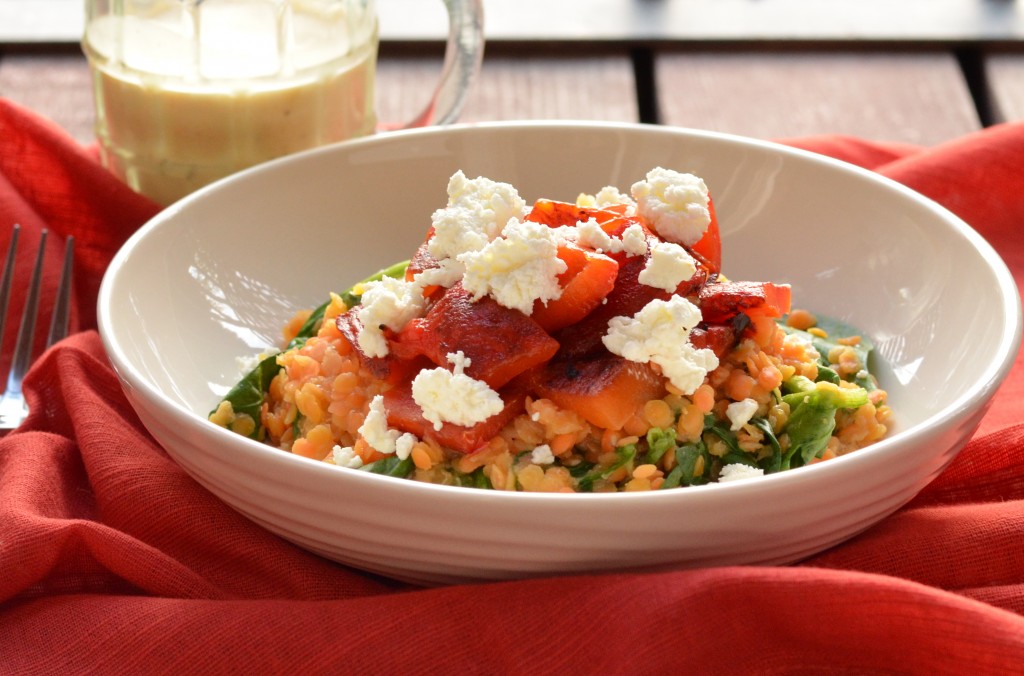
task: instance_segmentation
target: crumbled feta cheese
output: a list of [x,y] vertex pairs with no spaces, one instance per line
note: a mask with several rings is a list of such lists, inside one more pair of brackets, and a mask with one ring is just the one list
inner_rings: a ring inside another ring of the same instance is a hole
[[353,448],[349,447],[342,447],[339,445],[335,445],[332,450],[332,461],[336,466],[356,469],[360,468],[363,464],[361,457],[355,453]]
[[396,446],[395,455],[401,460],[407,459],[418,440],[415,435],[408,433],[403,433],[396,441]]
[[472,426],[500,412],[505,407],[501,397],[485,383],[465,375],[463,370],[468,361],[461,352],[447,354],[448,361],[454,365],[454,372],[444,368],[426,369],[419,372],[412,382],[412,398],[421,408],[424,418],[433,423],[434,429],[439,430],[445,422],[463,426]]
[[606,186],[599,191],[596,195],[582,193],[577,197],[576,204],[581,207],[598,208],[603,208],[622,205],[626,206],[625,215],[634,215],[636,205],[629,195],[622,194],[616,186]]
[[457,374],[464,373],[465,369],[469,368],[472,364],[472,359],[468,357],[461,351],[446,354],[447,361],[453,365],[453,372]]
[[361,304],[356,312],[357,317],[362,325],[358,340],[360,349],[369,357],[382,357],[388,354],[388,345],[380,327],[386,327],[398,332],[411,319],[420,315],[425,304],[421,286],[415,282],[408,282],[403,279],[385,277],[378,281],[370,282],[364,285]]
[[566,263],[556,256],[560,242],[557,231],[546,225],[515,219],[507,224],[499,238],[493,240],[480,250],[461,253],[457,259],[466,266],[462,282],[465,289],[476,299],[489,294],[501,305],[530,314],[536,300],[546,301],[558,298],[562,292],[557,276],[566,270]]
[[401,460],[406,458],[418,439],[410,433],[403,433],[388,427],[387,414],[384,404],[382,395],[376,395],[371,401],[368,413],[358,432],[370,447],[384,454],[397,453]]
[[591,218],[587,221],[581,221],[577,223],[575,241],[582,246],[588,247],[596,251],[614,253],[617,245],[618,250],[621,250],[622,245],[621,240],[617,242],[601,228],[596,219]]
[[624,230],[622,235],[623,251],[632,256],[640,256],[646,254],[648,249],[647,236],[642,227],[638,224],[634,223]]
[[709,194],[706,184],[699,177],[657,167],[648,172],[645,181],[639,181],[632,186],[631,193],[637,204],[637,210],[663,238],[689,246],[700,240],[710,223]]
[[498,236],[510,219],[523,217],[526,213],[526,204],[513,186],[481,177],[469,180],[460,169],[451,177],[448,184],[448,206],[433,213],[432,220],[434,234],[428,245],[429,252],[437,259],[454,258],[463,252],[480,250]]
[[758,405],[756,401],[750,398],[743,399],[745,400],[730,403],[726,409],[726,416],[731,421],[731,431],[737,431],[750,421],[757,411]]
[[707,373],[718,366],[718,359],[710,349],[696,349],[689,342],[689,333],[701,320],[700,310],[688,300],[679,296],[674,296],[667,300],[652,300],[633,317],[615,317],[610,320],[607,333],[602,339],[605,346],[612,352],[629,360],[642,363],[649,362],[657,364],[672,384],[685,394],[691,394],[701,385]]
[[415,275],[414,280],[421,288],[432,286],[440,286],[448,289],[461,279],[464,272],[464,266],[455,259],[449,258],[440,260],[438,267],[429,268],[420,272]]
[[648,249],[647,238],[641,225],[635,224],[628,226],[623,232],[621,238],[612,237],[603,230],[594,218],[592,218],[585,222],[581,221],[576,225],[575,233],[565,236],[583,246],[591,248],[598,252],[614,254],[624,252],[631,256],[638,256],[646,254]]
[[[622,204],[635,209],[636,205],[635,201],[628,195],[623,194],[616,186],[606,186],[599,191],[595,196],[595,205],[600,208]],[[631,210],[627,210],[628,215]]]
[[668,242],[657,242],[650,250],[650,256],[645,267],[638,276],[638,281],[642,284],[672,292],[677,288],[680,283],[690,279],[696,271],[696,263],[690,254],[680,245]]
[[762,469],[741,463],[732,463],[725,465],[720,471],[718,482],[721,483],[743,480],[763,476],[764,473]]
[[531,453],[531,463],[539,465],[551,464],[555,462],[555,458],[549,445],[545,444],[536,447]]

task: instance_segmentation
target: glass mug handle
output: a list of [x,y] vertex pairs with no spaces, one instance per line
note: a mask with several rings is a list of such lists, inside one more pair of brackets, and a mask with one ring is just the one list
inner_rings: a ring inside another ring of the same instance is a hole
[[444,0],[449,16],[449,30],[441,76],[429,102],[417,116],[401,128],[411,128],[432,125],[445,125],[457,121],[470,87],[480,70],[484,46],[482,0]]

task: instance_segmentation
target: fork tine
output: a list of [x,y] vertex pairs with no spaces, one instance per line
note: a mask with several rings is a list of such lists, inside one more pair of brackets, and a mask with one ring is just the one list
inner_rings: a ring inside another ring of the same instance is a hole
[[73,264],[74,237],[70,236],[66,238],[64,260],[58,289],[53,311],[47,343],[47,348],[67,336],[69,325],[70,296]]
[[5,324],[9,302],[18,240],[20,229],[20,225],[16,224],[13,227],[4,267],[2,278],[0,278],[0,343],[4,334]]
[[8,378],[5,394],[20,393],[22,380],[31,360],[40,285],[41,281],[46,239],[49,232],[42,230],[35,263],[19,329],[15,350]]

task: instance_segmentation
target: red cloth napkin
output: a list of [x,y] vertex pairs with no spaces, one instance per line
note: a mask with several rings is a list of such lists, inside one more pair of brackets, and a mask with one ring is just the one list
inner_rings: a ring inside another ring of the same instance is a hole
[[[7,672],[406,672],[676,672],[763,673],[884,671],[1006,673],[1024,666],[1024,446],[1021,396],[1024,380],[1020,358],[977,434],[951,467],[910,504],[863,535],[799,565],[786,567],[736,567],[652,574],[610,574],[428,589],[407,587],[326,561],[282,541],[233,512],[192,481],[150,438],[123,397],[95,331],[93,303],[104,266],[119,244],[157,208],[119,185],[61,130],[0,98],[0,248],[11,222],[21,222],[31,240],[44,225],[56,233],[49,252],[58,260],[63,235],[77,236],[76,334],[54,347],[34,366],[25,385],[34,412],[23,427],[0,441],[0,670]],[[790,141],[874,169],[938,200],[971,223],[999,250],[1020,282],[1024,273],[1024,244],[1016,232],[1024,222],[1024,125],[1008,123],[931,149],[889,145],[836,136]]]

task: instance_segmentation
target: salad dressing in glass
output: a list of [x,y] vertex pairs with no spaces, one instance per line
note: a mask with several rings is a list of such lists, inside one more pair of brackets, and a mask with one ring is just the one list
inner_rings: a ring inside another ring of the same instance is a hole
[[250,166],[296,151],[375,132],[374,77],[377,47],[376,21],[371,11],[361,18],[341,9],[330,11],[290,2],[279,6],[245,0],[224,3],[192,1],[159,4],[146,16],[99,15],[87,24],[83,46],[93,64],[94,92],[97,104],[97,136],[103,162],[136,190],[166,205],[213,181]]

